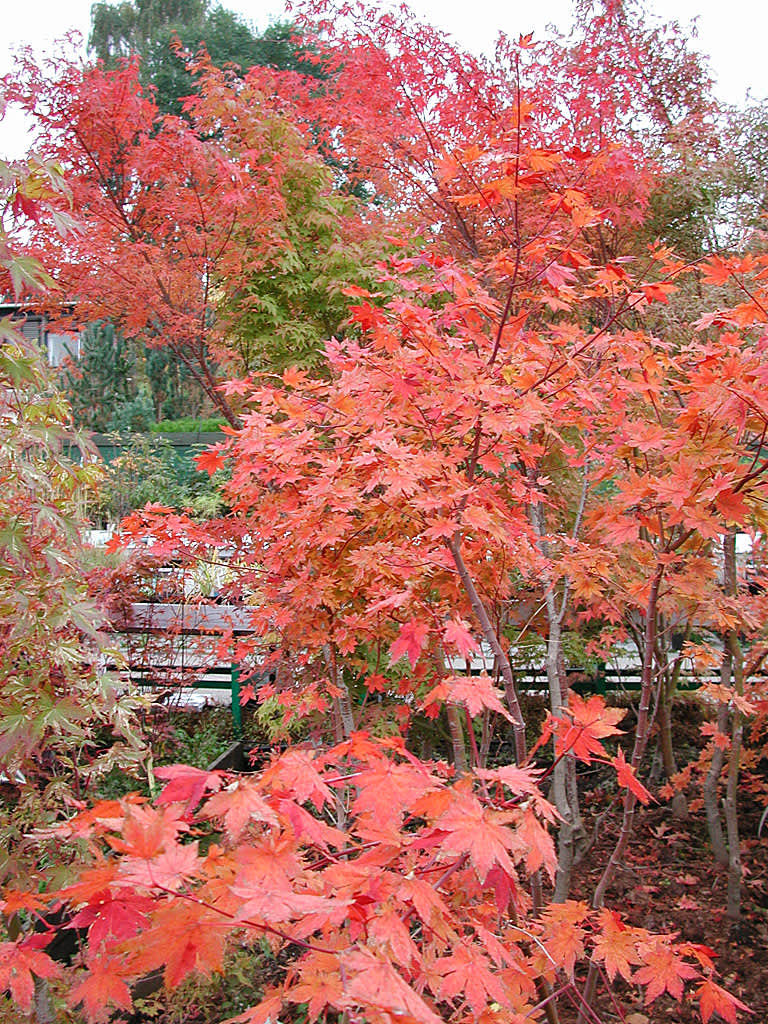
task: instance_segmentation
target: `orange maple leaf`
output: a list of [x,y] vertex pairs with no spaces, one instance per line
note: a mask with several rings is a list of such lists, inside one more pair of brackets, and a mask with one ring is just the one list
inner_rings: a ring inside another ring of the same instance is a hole
[[201,873],[203,861],[198,855],[198,842],[184,845],[170,841],[160,853],[150,858],[126,858],[121,865],[121,876],[132,883],[151,888],[155,887],[176,891],[183,887],[186,881],[196,877]]
[[370,920],[367,926],[368,936],[373,945],[379,948],[396,962],[405,966],[420,962],[419,950],[411,937],[408,927],[403,923],[401,915],[392,910],[382,913]]
[[309,1018],[318,1021],[329,1007],[338,1007],[344,1005],[344,986],[340,972],[340,958],[336,954],[316,951],[303,958],[295,967],[301,980],[288,989],[286,996],[293,1003],[308,1003]]
[[406,653],[412,668],[416,665],[426,641],[429,630],[425,623],[413,619],[401,626],[398,637],[390,647],[390,661],[393,665]]
[[638,953],[643,964],[634,974],[633,982],[646,986],[646,1002],[652,1002],[665,991],[678,1000],[682,997],[684,980],[696,978],[698,971],[685,962],[663,938],[656,936],[639,945]]
[[194,460],[199,471],[203,472],[207,472],[209,476],[213,476],[215,472],[224,468],[226,464],[226,458],[218,448],[211,448],[195,456]]
[[266,1024],[278,1020],[285,1000],[281,990],[270,989],[261,1001],[233,1019],[232,1024]]
[[610,980],[613,981],[617,973],[630,982],[632,974],[632,965],[636,966],[642,963],[637,952],[638,937],[646,937],[646,933],[635,929],[623,923],[616,912],[604,908],[600,913],[601,932],[594,937],[593,955],[603,961]]
[[133,1007],[130,990],[124,979],[120,975],[121,963],[115,960],[100,957],[89,963],[87,976],[72,988],[67,999],[69,1007],[74,1007],[81,1003],[90,1022],[97,1022],[109,1019],[112,1015],[112,1007],[131,1011]]
[[487,959],[477,948],[459,944],[453,950],[450,955],[437,960],[434,965],[435,969],[442,977],[439,992],[440,999],[454,999],[458,997],[465,998],[477,1016],[489,1003],[496,1002],[504,1005],[508,1000],[508,994]]
[[210,798],[205,805],[202,816],[206,818],[222,818],[227,833],[234,838],[238,837],[252,819],[270,825],[278,825],[278,819],[274,811],[258,791],[254,783],[247,780],[238,780]]
[[370,766],[357,773],[355,783],[358,788],[358,793],[354,801],[354,812],[359,815],[369,813],[383,821],[395,820],[420,797],[434,788],[436,780],[428,771],[406,764],[399,764],[391,760],[380,757],[371,760]]
[[297,749],[289,749],[262,772],[261,779],[263,784],[290,793],[300,804],[310,800],[319,811],[327,804],[333,801],[334,795],[323,779],[318,769],[317,758],[309,751]]
[[486,709],[501,715],[512,723],[512,716],[501,702],[501,691],[494,687],[491,679],[487,674],[478,676],[452,676],[445,678],[444,683],[448,702],[461,705],[466,708],[470,715],[474,717]]
[[184,810],[177,805],[170,805],[159,810],[146,806],[135,806],[129,807],[121,829],[122,837],[108,837],[108,842],[113,849],[137,858],[150,859],[162,852],[167,841],[173,842],[181,832],[188,831],[189,825],[181,819]]
[[414,990],[403,980],[390,963],[380,960],[368,950],[356,948],[343,956],[346,981],[345,987],[348,1004],[375,1008],[393,1014],[399,1019],[412,1019],[424,1024],[441,1024],[441,1019]]
[[595,694],[586,699],[572,692],[569,697],[569,705],[565,713],[570,717],[571,721],[555,717],[553,721],[556,728],[556,756],[561,757],[569,752],[587,763],[591,763],[594,757],[605,758],[606,753],[600,740],[609,736],[622,734],[615,726],[626,715],[624,710],[607,707],[604,699],[599,695]]
[[142,931],[140,935],[125,942],[123,948],[133,955],[130,962],[131,971],[136,974],[152,971],[164,965],[165,984],[172,989],[195,970],[207,976],[214,972],[221,972],[229,927],[221,916],[194,902],[173,900],[159,905],[152,919],[152,926]]
[[443,639],[445,644],[456,649],[462,657],[466,658],[469,654],[479,651],[479,644],[469,630],[468,625],[464,620],[455,616],[446,623],[443,634]]
[[647,805],[652,799],[651,794],[639,780],[636,775],[633,766],[626,761],[623,750],[619,749],[616,757],[611,760],[611,764],[616,768],[619,786],[623,788],[628,788],[638,799],[642,804]]
[[554,879],[557,866],[557,855],[552,837],[534,812],[532,806],[527,806],[514,811],[516,825],[515,834],[515,855],[524,857],[527,870],[532,873],[543,867],[552,879]]
[[7,917],[15,913],[19,910],[36,911],[43,909],[48,901],[44,899],[38,894],[20,890],[6,889],[4,894],[4,898],[0,901],[0,908]]
[[551,905],[542,916],[545,927],[543,941],[556,966],[572,977],[576,961],[583,956],[585,935],[584,923],[589,915],[588,905],[582,901],[567,900],[563,903]]
[[13,1000],[25,1014],[31,1011],[35,991],[34,976],[45,979],[59,976],[62,971],[61,966],[53,961],[45,952],[34,948],[32,939],[21,943],[9,942],[0,943],[0,992],[9,989]]
[[515,846],[515,837],[508,824],[514,816],[509,812],[497,812],[485,809],[472,794],[457,794],[447,808],[435,821],[436,828],[447,833],[443,841],[443,850],[467,854],[483,883],[492,867],[497,864],[510,875],[514,877],[514,868],[508,851]]
[[699,1000],[703,1024],[708,1024],[714,1013],[730,1024],[737,1024],[737,1010],[748,1013],[752,1012],[749,1007],[708,978],[704,980],[696,990],[695,995]]

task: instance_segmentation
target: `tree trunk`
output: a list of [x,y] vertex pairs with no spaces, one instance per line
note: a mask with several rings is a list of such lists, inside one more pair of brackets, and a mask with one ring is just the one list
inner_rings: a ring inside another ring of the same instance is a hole
[[503,648],[462,556],[460,532],[457,530],[448,545],[461,581],[483,634],[484,639],[492,651],[502,677],[506,696],[513,722],[516,762],[523,765],[527,756],[527,745],[525,731],[525,724],[516,689],[513,672],[507,655]]
[[[650,711],[653,692],[657,621],[657,611],[659,592],[664,571],[663,566],[659,566],[651,582],[645,618],[641,692],[633,749],[630,763],[635,772],[639,770],[647,744],[651,722]],[[604,906],[607,889],[611,883],[627,849],[633,829],[637,798],[628,787],[624,796],[622,821],[619,836],[593,896],[592,905],[594,909],[600,909]],[[579,1013],[578,1024],[585,1024],[594,1002],[598,977],[596,964],[591,963],[588,971],[584,994],[585,1007]]]
[[335,646],[332,642],[324,646],[323,653],[334,691],[332,698],[332,706],[334,721],[334,727],[337,742],[341,742],[349,737],[355,729],[354,717],[348,688],[339,672]]
[[[553,770],[553,793],[554,803],[561,818],[558,833],[558,863],[553,898],[553,902],[566,902],[570,891],[572,871],[575,859],[577,838],[574,819],[581,815],[575,815],[570,803],[567,781],[567,767],[575,768],[573,758],[567,755],[556,761]],[[550,617],[547,647],[547,675],[552,715],[562,717],[567,707],[567,697],[562,686],[560,674],[560,654],[561,632],[560,623],[556,614]],[[550,592],[547,598],[547,610],[554,612],[554,595]]]
[[[570,892],[572,873],[579,846],[585,838],[578,798],[574,757],[567,755],[555,762],[552,778],[553,801],[561,819],[558,830],[558,863],[553,898],[553,902],[566,902]],[[552,580],[546,580],[545,603],[548,625],[546,668],[551,711],[553,716],[562,718],[568,707],[567,687],[563,684],[562,659],[562,627],[567,597],[564,593],[559,610]],[[536,534],[541,554],[549,560],[550,548],[545,536],[544,510],[540,503],[529,507],[529,518]]]
[[[485,640],[492,651],[503,681],[506,698],[512,718],[516,764],[524,764],[527,757],[527,745],[524,720],[514,680],[514,676],[509,660],[465,563],[461,551],[461,535],[458,529],[448,544],[458,574],[480,626]],[[536,872],[531,878],[531,902],[534,915],[539,915],[542,907],[542,891],[540,873]]]
[[[690,624],[687,624],[683,636],[678,635],[679,645],[673,643],[670,650],[657,642],[657,656],[659,665],[664,665],[664,670],[660,690],[657,718],[659,726],[659,746],[664,776],[667,781],[672,780],[678,771],[674,749],[673,724],[673,709],[683,662],[682,649],[690,634]],[[688,812],[687,801],[684,793],[678,792],[672,797],[671,806],[673,816],[681,820],[687,818]],[[673,651],[675,655],[672,660]]]
[[[726,785],[725,816],[728,850],[728,882],[726,914],[733,928],[737,928],[741,922],[741,890],[742,874],[737,800],[741,754],[743,738],[743,713],[735,702],[732,712],[731,741],[728,759],[728,772]],[[733,674],[733,691],[735,697],[743,697],[744,687],[743,654],[737,630],[732,628],[727,631],[726,642],[731,658]],[[735,534],[730,532],[723,540],[724,560],[724,588],[727,595],[737,597],[738,589],[736,565]]]
[[[676,686],[675,674],[667,670],[662,681],[658,712],[659,734],[659,742],[664,776],[667,781],[671,780],[677,774],[677,765],[674,752],[672,711]],[[670,803],[673,817],[683,821],[688,815],[687,801],[684,793],[676,792]]]
[[457,775],[462,775],[466,774],[468,767],[465,744],[459,708],[455,705],[446,704],[446,713],[452,749],[454,765]]
[[34,1011],[36,1024],[54,1024],[57,1015],[54,1009],[50,995],[50,988],[48,980],[35,977],[34,982]]
[[[724,867],[728,864],[728,848],[723,832],[719,808],[718,793],[720,779],[725,758],[723,747],[715,742],[710,766],[702,786],[703,803],[705,808],[709,838],[716,863]],[[730,686],[731,674],[731,654],[727,644],[724,649],[721,665],[720,682],[723,687]],[[728,732],[728,705],[722,702],[718,707],[717,726],[717,735],[726,736]]]

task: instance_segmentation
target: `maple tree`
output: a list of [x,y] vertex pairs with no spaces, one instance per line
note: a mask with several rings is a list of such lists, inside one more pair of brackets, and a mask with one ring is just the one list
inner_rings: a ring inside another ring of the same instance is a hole
[[321,338],[342,321],[341,291],[372,259],[366,232],[348,198],[333,195],[331,173],[273,93],[271,69],[253,68],[244,85],[232,74],[216,70],[205,56],[190,64],[199,74],[198,90],[187,106],[185,119],[161,116],[153,100],[139,85],[137,61],[126,61],[113,73],[60,60],[44,72],[29,55],[5,82],[7,97],[32,113],[44,128],[39,142],[46,158],[60,167],[69,188],[59,207],[77,218],[80,230],[64,235],[41,231],[35,254],[50,271],[65,296],[77,296],[79,320],[104,318],[119,326],[127,338],[141,338],[151,347],[166,348],[217,412],[236,425],[237,413],[216,387],[223,374],[244,374],[254,365],[284,364],[290,351],[294,360],[314,361]]
[[[55,829],[61,840],[88,839],[89,855],[73,883],[58,892],[58,900],[76,911],[70,922],[88,935],[65,1000],[71,1007],[81,1005],[88,1020],[104,1020],[114,1009],[131,1009],[130,982],[159,967],[172,988],[190,974],[222,971],[228,943],[262,943],[275,956],[289,944],[300,950],[258,1004],[236,1018],[243,1022],[259,1022],[301,1002],[314,1020],[329,1011],[364,1012],[367,1019],[454,1020],[513,1020],[540,1016],[554,991],[578,1005],[577,963],[587,955],[627,981],[646,988],[649,1001],[666,991],[679,999],[684,981],[699,980],[705,1020],[716,1010],[732,1020],[739,1003],[715,984],[708,950],[622,924],[611,912],[591,912],[585,903],[552,904],[541,916],[531,918],[523,880],[527,871],[554,868],[555,852],[545,826],[554,812],[540,795],[538,775],[524,768],[487,770],[482,774],[488,796],[483,800],[467,781],[451,781],[444,766],[424,764],[408,753],[400,740],[375,741],[360,733],[322,754],[294,749],[275,759],[261,776],[249,779],[173,766],[160,772],[167,784],[154,807],[138,800],[100,803]],[[60,970],[42,952],[28,953],[24,944],[15,949],[16,997],[22,1008],[31,1006],[30,972],[54,978]],[[339,800],[346,805],[344,830],[324,819],[323,809],[335,816]],[[20,898],[6,890],[6,905]]]
[[[188,108],[195,128],[156,119],[129,66],[111,75],[68,72],[69,92],[34,79],[30,97],[56,103],[51,140],[63,161],[63,111],[87,125],[97,98],[110,111],[133,109],[136,164],[115,182],[135,188],[122,212],[138,219],[122,255],[153,268],[147,296],[162,296],[163,252],[193,233],[176,285],[189,302],[149,307],[168,330],[162,341],[192,363],[234,428],[199,464],[212,473],[227,466],[230,516],[205,526],[156,506],[130,516],[124,538],[153,537],[157,554],[185,555],[224,542],[234,550],[235,590],[253,600],[253,636],[239,643],[239,654],[275,671],[272,683],[243,688],[246,699],[276,696],[289,715],[314,717],[321,749],[290,749],[250,778],[175,766],[162,772],[169,785],[154,804],[134,797],[81,810],[47,834],[85,847],[84,863],[44,901],[14,886],[4,892],[6,914],[58,907],[88,936],[65,984],[28,935],[3,949],[3,963],[16,964],[15,999],[28,1008],[30,970],[93,1021],[130,1006],[133,981],[160,967],[171,990],[193,973],[220,973],[235,943],[262,944],[280,964],[278,981],[239,1020],[256,1024],[303,1003],[313,1020],[338,1012],[374,1021],[557,1019],[558,1003],[593,1021],[601,976],[638,986],[646,1004],[695,992],[703,1018],[734,1020],[742,1004],[718,986],[706,948],[627,924],[607,906],[611,883],[630,842],[637,804],[651,798],[643,768],[655,710],[668,711],[682,656],[667,639],[691,625],[724,635],[722,705],[733,708],[727,791],[731,876],[740,885],[734,798],[741,768],[742,684],[733,573],[723,594],[711,554],[721,535],[758,524],[765,491],[763,259],[712,259],[704,278],[738,288],[743,298],[668,337],[659,311],[685,282],[688,268],[662,243],[645,247],[641,229],[672,110],[694,108],[696,78],[679,49],[654,66],[642,60],[665,42],[627,31],[620,4],[605,4],[577,43],[539,49],[528,36],[502,45],[497,67],[464,55],[434,30],[357,9],[351,30],[333,32],[324,5],[309,5],[332,77],[317,93],[293,77],[249,75],[239,88],[203,62],[202,89]],[[339,211],[319,150],[332,159],[343,187],[368,186],[349,231],[361,239],[378,205],[385,206],[391,250],[375,271],[343,284],[349,304],[343,332],[325,343],[321,373],[247,354],[248,342],[263,348],[262,296],[294,275],[283,188],[296,189],[295,219],[309,202],[329,232]],[[569,694],[562,658],[563,629],[586,620],[597,625],[601,652],[631,635],[643,673],[637,718],[623,748],[608,749],[624,715],[599,698]],[[596,762],[610,772],[622,808],[618,837],[590,903],[567,899],[580,822],[575,766]],[[546,611],[536,624],[546,639],[550,713],[534,753],[551,744],[551,768],[534,768],[514,670],[510,627],[521,599],[534,594]],[[446,712],[453,767],[414,754],[416,722]],[[178,185],[170,239],[149,232],[160,207],[143,207],[142,188],[168,174]],[[515,764],[488,767],[488,736],[497,722],[510,729]],[[220,199],[220,170],[232,185],[205,232],[183,186],[195,178],[200,206]],[[99,308],[92,281],[56,256],[52,267]],[[75,170],[70,175],[76,211],[105,197]],[[139,331],[150,322],[129,303],[122,280],[108,298]],[[121,265],[107,259],[118,236],[107,230],[94,244],[95,260],[116,277]],[[648,151],[631,121],[656,116],[655,151]],[[627,58],[627,78],[615,75],[619,57],[603,54],[606,38]],[[480,651],[494,669],[474,677],[467,662]],[[674,100],[660,102],[654,83],[657,67]],[[107,146],[100,116],[89,144]],[[190,355],[193,321],[202,360]],[[250,115],[243,96],[262,104]],[[542,794],[551,778],[553,807]]]

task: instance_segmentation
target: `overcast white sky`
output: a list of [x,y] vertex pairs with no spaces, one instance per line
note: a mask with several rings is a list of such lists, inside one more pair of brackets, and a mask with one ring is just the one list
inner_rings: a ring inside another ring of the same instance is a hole
[[[665,18],[674,18],[685,26],[697,17],[698,48],[709,56],[711,69],[717,79],[719,96],[728,102],[740,103],[749,89],[755,98],[768,97],[768,4],[753,0],[648,0],[648,7]],[[532,31],[540,36],[548,23],[566,32],[570,24],[571,0],[538,0],[537,4],[511,2],[507,0],[411,0],[410,5],[417,15],[451,32],[469,49],[490,51],[499,29],[512,36]],[[13,0],[5,5],[3,16],[3,37],[0,43],[0,75],[10,69],[13,48],[28,44],[41,52],[71,29],[79,30],[85,38],[88,34],[91,0]],[[258,28],[263,28],[284,11],[281,0],[221,0],[221,5],[236,11]],[[10,112],[0,124],[0,157],[11,158],[21,156],[26,148],[26,134],[21,119]]]

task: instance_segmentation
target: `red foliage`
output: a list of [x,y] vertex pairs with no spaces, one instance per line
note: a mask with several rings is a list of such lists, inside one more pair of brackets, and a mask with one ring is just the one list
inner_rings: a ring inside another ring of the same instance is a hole
[[[507,1021],[539,1013],[541,983],[573,991],[578,967],[591,958],[655,998],[665,988],[679,999],[687,979],[699,979],[705,1017],[716,1009],[728,1016],[739,1004],[711,982],[711,962],[703,949],[623,925],[615,913],[591,911],[583,902],[553,905],[533,916],[526,888],[527,871],[554,870],[555,854],[545,826],[553,812],[538,794],[537,775],[521,768],[498,771],[513,800],[502,805],[474,794],[470,779],[453,781],[444,765],[419,764],[399,743],[375,741],[361,734],[322,754],[293,750],[275,759],[264,773],[247,779],[209,774],[198,811],[194,811],[185,786],[177,803],[155,808],[146,803],[103,804],[58,829],[62,840],[74,834],[87,837],[89,853],[79,868],[77,884],[59,894],[59,902],[71,909],[71,925],[86,930],[84,957],[74,971],[69,1001],[82,1006],[88,1021],[104,1020],[111,1010],[130,1008],[129,983],[161,967],[168,987],[174,987],[191,974],[222,971],[227,944],[267,941],[275,952],[289,946],[296,950],[282,981],[240,1019],[253,1020],[293,1003],[308,1003],[313,1020],[330,1011],[363,1012],[368,1020],[387,1021],[393,1015],[428,1024],[438,1020]],[[39,977],[55,977],[61,969],[28,943],[5,943],[0,953],[17,1002],[28,1009],[32,996],[31,970]],[[306,803],[310,798],[344,820],[343,831],[324,825]],[[312,782],[293,789],[298,756]],[[314,833],[301,825],[310,816],[323,831]],[[191,835],[205,836],[206,853]],[[112,857],[105,875],[103,854]]]

